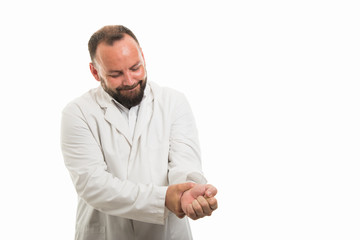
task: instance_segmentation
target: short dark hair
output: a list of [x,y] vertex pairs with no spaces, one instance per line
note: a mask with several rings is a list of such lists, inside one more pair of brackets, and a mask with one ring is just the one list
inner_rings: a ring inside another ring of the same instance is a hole
[[130,36],[139,44],[139,43],[136,37],[131,30],[126,27],[122,25],[108,25],[110,26],[105,26],[100,29],[93,34],[90,39],[88,43],[88,48],[90,55],[91,61],[94,62],[94,59],[96,54],[96,50],[99,44],[103,42],[111,46],[115,41],[120,40],[124,37],[124,33]]

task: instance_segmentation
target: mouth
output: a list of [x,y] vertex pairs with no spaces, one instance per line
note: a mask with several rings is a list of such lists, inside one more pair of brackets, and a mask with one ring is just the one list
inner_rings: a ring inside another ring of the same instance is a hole
[[118,91],[129,91],[129,92],[134,90],[139,86],[141,85],[141,81],[139,81],[139,82],[135,84],[133,86],[119,87],[115,89]]

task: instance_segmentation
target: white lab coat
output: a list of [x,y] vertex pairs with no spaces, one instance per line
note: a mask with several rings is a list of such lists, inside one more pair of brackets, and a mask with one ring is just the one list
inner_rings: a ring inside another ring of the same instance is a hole
[[91,90],[79,98],[67,105],[63,111],[61,129],[61,143],[65,164],[69,171],[79,197],[76,221],[76,240],[113,240],[126,239],[147,240],[192,239],[189,224],[187,218],[179,219],[164,206],[166,190],[168,185],[190,181],[201,183],[207,183],[201,172],[200,152],[197,131],[192,113],[188,103],[183,95],[174,90],[160,87],[153,83],[149,83],[145,89],[146,96],[141,103],[133,136],[131,140],[128,124],[110,96],[100,87]]

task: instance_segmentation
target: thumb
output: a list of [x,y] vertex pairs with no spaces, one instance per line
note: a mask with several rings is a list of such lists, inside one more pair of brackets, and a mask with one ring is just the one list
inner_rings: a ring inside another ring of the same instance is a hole
[[195,183],[191,182],[185,182],[187,183],[182,183],[178,185],[178,190],[182,192],[184,192],[190,189],[195,186]]
[[210,198],[215,196],[217,193],[217,189],[213,186],[211,184],[207,184],[206,187],[206,197]]

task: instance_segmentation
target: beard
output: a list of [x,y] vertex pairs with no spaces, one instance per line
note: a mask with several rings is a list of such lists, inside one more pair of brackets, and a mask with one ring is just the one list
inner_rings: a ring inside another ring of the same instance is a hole
[[[141,80],[133,86],[119,87],[115,89],[110,89],[106,84],[103,78],[100,78],[102,87],[108,94],[125,107],[129,109],[134,106],[139,105],[142,100],[144,95],[144,91],[146,87],[147,79],[145,76],[144,80]],[[128,91],[135,88],[139,88],[136,90],[132,90],[134,91],[128,92]]]

